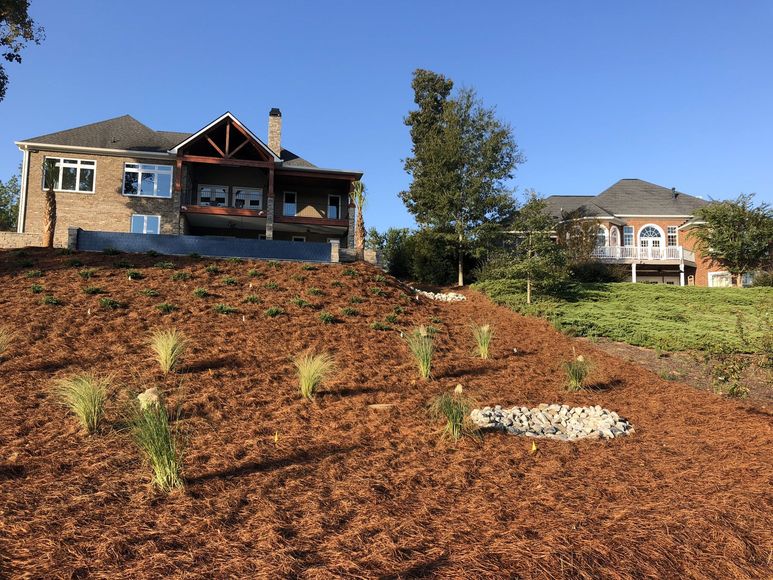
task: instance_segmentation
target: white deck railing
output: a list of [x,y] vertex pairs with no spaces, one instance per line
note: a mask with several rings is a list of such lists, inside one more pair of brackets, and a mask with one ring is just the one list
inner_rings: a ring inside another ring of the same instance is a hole
[[594,249],[592,253],[593,257],[603,260],[649,261],[667,260],[676,261],[695,261],[694,252],[685,249],[681,246],[657,247],[615,246],[599,246]]

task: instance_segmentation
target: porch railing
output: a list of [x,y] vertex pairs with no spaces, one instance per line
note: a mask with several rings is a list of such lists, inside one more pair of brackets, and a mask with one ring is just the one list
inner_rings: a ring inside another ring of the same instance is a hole
[[592,256],[601,260],[642,261],[656,261],[660,260],[681,261],[694,261],[695,257],[694,252],[685,249],[681,246],[655,247],[619,246],[600,246],[593,249]]

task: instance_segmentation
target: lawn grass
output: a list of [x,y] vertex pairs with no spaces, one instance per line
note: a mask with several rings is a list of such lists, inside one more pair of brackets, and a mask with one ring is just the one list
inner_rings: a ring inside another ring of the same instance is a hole
[[[560,330],[576,336],[603,337],[630,344],[669,351],[694,350],[708,350],[724,342],[737,352],[755,352],[765,333],[770,332],[769,321],[765,321],[765,313],[773,312],[773,290],[766,288],[709,288],[623,283],[573,285],[563,298],[540,298],[532,306],[525,305],[525,296],[519,283],[514,281],[479,282],[475,287],[497,301],[525,314],[533,314],[546,317]],[[739,316],[746,335],[745,341],[736,330]]]

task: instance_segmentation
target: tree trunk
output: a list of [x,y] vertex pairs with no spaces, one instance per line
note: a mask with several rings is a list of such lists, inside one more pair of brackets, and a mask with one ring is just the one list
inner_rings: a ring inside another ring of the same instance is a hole
[[459,236],[458,259],[458,286],[461,287],[464,285],[463,264],[463,245],[462,243],[463,239],[461,233]]
[[743,275],[742,273],[738,273],[736,277],[736,286],[740,288],[744,287],[743,286]]
[[49,248],[53,248],[54,244],[55,231],[57,218],[57,213],[55,193],[52,187],[45,192],[45,210],[43,234],[43,246]]
[[364,260],[365,238],[366,234],[362,206],[357,207],[357,214],[355,232],[355,246],[357,259]]

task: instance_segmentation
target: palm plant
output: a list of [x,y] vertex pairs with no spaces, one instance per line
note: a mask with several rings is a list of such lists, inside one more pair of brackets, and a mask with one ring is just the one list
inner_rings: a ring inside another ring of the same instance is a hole
[[55,187],[59,177],[59,168],[56,159],[46,159],[43,168],[45,182],[48,186],[45,192],[44,197],[45,211],[43,233],[43,245],[48,248],[53,248],[57,218],[57,212],[55,191]]
[[351,200],[355,205],[357,213],[355,231],[355,248],[358,260],[364,260],[364,248],[366,232],[365,228],[364,219],[365,192],[366,188],[363,182],[358,180],[354,182],[351,194]]
[[322,382],[334,369],[334,362],[332,357],[328,353],[315,354],[311,351],[307,351],[293,358],[293,363],[297,370],[299,381],[300,394],[305,398],[311,400],[314,396]]

